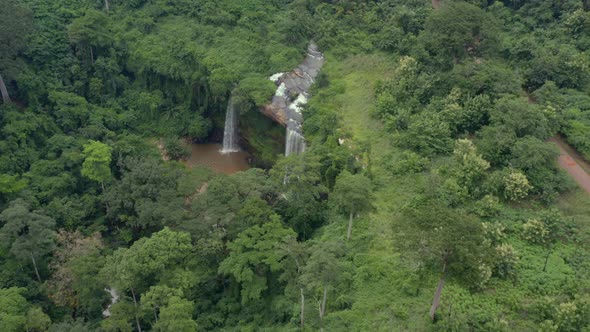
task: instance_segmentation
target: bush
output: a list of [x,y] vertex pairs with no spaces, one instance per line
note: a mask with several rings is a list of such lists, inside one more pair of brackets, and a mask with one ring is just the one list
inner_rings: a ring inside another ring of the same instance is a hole
[[183,140],[175,138],[165,138],[163,144],[164,149],[168,157],[173,160],[180,160],[187,159],[190,155],[190,151],[186,144]]

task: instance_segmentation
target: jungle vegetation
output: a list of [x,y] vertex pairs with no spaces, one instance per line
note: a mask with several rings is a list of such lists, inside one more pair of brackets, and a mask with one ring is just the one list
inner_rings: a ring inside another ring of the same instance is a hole
[[[586,158],[590,158],[590,3],[579,0],[125,0],[0,0],[0,311],[0,331],[576,331],[590,330],[590,198],[556,165],[557,148],[546,140],[559,134]],[[283,128],[257,112],[275,89],[267,76],[296,68],[312,39],[326,55],[326,63],[312,90],[313,97],[305,108],[303,129],[308,146],[304,154],[281,157]],[[230,93],[239,98],[242,144],[254,157],[255,168],[224,176],[203,167],[187,168],[184,142],[218,142]],[[171,159],[164,162],[155,142],[162,139]],[[104,313],[112,299],[108,290],[116,290],[119,299]]]

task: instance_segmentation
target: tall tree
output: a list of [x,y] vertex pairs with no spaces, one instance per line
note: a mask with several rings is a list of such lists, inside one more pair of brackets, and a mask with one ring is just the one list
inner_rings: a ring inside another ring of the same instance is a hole
[[400,228],[397,232],[398,244],[407,255],[427,266],[437,266],[441,272],[440,278],[430,311],[430,318],[435,321],[435,314],[440,302],[442,292],[447,276],[451,275],[464,282],[469,286],[476,286],[480,281],[480,267],[485,263],[486,254],[482,245],[484,238],[483,230],[480,222],[460,210],[454,210],[435,200],[423,200],[405,209],[400,224]]
[[0,289],[0,329],[4,332],[35,331],[46,331],[51,322],[50,318],[39,308],[31,306],[22,295],[26,290],[23,288],[12,287],[10,288]]
[[565,231],[567,222],[560,212],[555,209],[543,211],[538,218],[529,219],[523,226],[523,238],[532,244],[541,245],[546,250],[546,254],[542,271],[545,272],[547,267],[548,261],[555,245],[561,237],[565,237]]
[[182,232],[177,232],[165,228],[159,232],[155,233],[149,238],[143,238],[137,241],[129,248],[121,248],[114,252],[112,256],[108,257],[105,265],[101,271],[102,278],[119,292],[130,291],[133,303],[136,326],[141,331],[139,303],[139,296],[143,290],[147,289],[151,282],[160,280],[168,269],[182,265],[191,252],[192,247],[190,234]]
[[0,222],[4,223],[0,231],[1,245],[8,247],[13,255],[18,259],[22,261],[30,261],[34,268],[35,274],[38,280],[41,281],[38,264],[38,260],[51,252],[54,246],[55,233],[53,230],[55,223],[52,218],[30,211],[28,206],[24,201],[19,199],[10,203],[10,206],[0,214]]
[[290,229],[283,227],[276,216],[272,221],[260,226],[256,225],[247,229],[238,235],[237,239],[227,245],[230,250],[230,255],[219,265],[219,272],[233,276],[237,282],[241,283],[242,288],[241,293],[242,299],[242,303],[247,303],[251,300],[258,300],[263,292],[268,288],[267,274],[279,271],[282,267],[282,262],[287,254],[280,248],[291,239],[295,238],[295,233]]
[[298,233],[300,238],[306,238],[310,237],[313,230],[321,225],[325,219],[325,208],[322,198],[328,190],[321,184],[321,181],[319,156],[309,153],[305,153],[280,159],[275,165],[271,171],[271,176],[282,190],[282,200],[279,201],[279,213],[285,217],[285,222],[290,226]]
[[161,309],[160,319],[154,326],[154,331],[158,331],[165,332],[169,331],[188,332],[197,331],[197,323],[192,318],[192,314],[194,307],[194,303],[192,302],[177,296],[172,296],[169,300],[167,305]]
[[347,233],[347,239],[350,239],[351,235],[354,215],[362,212],[370,208],[372,199],[371,184],[370,180],[365,176],[361,174],[352,174],[348,171],[344,171],[337,177],[333,192],[330,197],[330,200],[335,208],[339,209],[348,214],[349,218]]
[[110,167],[111,159],[111,154],[112,148],[106,144],[96,141],[90,141],[89,143],[84,145],[83,157],[85,158],[81,170],[82,175],[92,180],[100,183],[104,192],[104,183],[111,178],[111,171]]
[[301,278],[305,264],[309,255],[309,250],[304,242],[299,242],[294,238],[290,238],[281,248],[286,254],[288,259],[292,260],[293,264],[285,264],[285,272],[281,276],[281,280],[286,280],[287,282],[285,293],[289,293],[289,289],[294,288],[299,290],[300,304],[300,326],[303,331],[305,324],[305,285],[302,281]]
[[495,51],[497,46],[497,33],[496,24],[492,16],[476,6],[462,1],[450,1],[442,5],[430,15],[425,23],[425,29],[421,37],[427,49],[434,55],[439,55],[444,57],[438,60],[446,64],[450,64],[453,62],[459,62],[463,59],[469,56],[480,57],[488,53]]
[[6,84],[17,77],[20,65],[17,56],[26,47],[26,38],[32,28],[32,16],[30,10],[23,7],[15,0],[0,0],[0,8],[3,8],[0,12],[0,93],[5,104],[11,101]]
[[77,46],[82,53],[88,51],[91,63],[94,64],[95,58],[95,50],[110,45],[112,41],[112,37],[109,28],[109,19],[107,15],[99,11],[93,10],[88,10],[84,16],[75,19],[69,27],[68,30],[70,41]]
[[327,301],[329,292],[333,290],[337,284],[343,277],[343,272],[350,269],[346,264],[343,258],[345,252],[343,243],[335,241],[321,242],[313,246],[310,250],[312,253],[303,269],[303,272],[300,278],[302,283],[306,285],[307,289],[315,294],[320,294],[318,298],[318,311],[320,322],[320,331],[324,331],[324,320],[327,310]]

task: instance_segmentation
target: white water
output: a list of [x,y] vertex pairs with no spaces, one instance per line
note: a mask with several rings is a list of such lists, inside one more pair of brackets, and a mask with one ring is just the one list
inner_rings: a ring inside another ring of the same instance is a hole
[[224,130],[223,145],[221,153],[227,153],[238,152],[239,148],[237,143],[238,139],[238,133],[237,135],[238,127],[238,113],[236,108],[231,98],[230,98],[227,106],[225,123]]
[[279,73],[277,73],[270,76],[269,79],[274,82],[278,81],[285,73],[281,72]]
[[303,107],[308,101],[308,98],[304,95],[306,94],[302,93],[298,95],[298,97],[287,107],[297,113],[301,114]]
[[[307,55],[301,64],[291,72],[285,73],[278,73],[268,77],[278,86],[271,104],[267,106],[277,113],[283,115],[285,119],[286,131],[285,155],[298,154],[304,152],[305,148],[305,140],[302,134],[301,128],[303,121],[303,115],[302,110],[308,101],[309,95],[309,90],[318,74],[324,62],[324,58],[322,54],[314,43],[310,42],[307,51]],[[289,96],[297,96],[294,100]]]
[[110,294],[111,298],[111,302],[108,306],[103,312],[103,316],[105,317],[109,317],[111,316],[111,312],[110,310],[112,306],[113,305],[118,302],[118,301],[120,297],[117,291],[113,288],[105,288],[104,290],[108,292]]
[[287,129],[286,146],[285,151],[285,155],[288,156],[292,154],[297,154],[301,153],[305,151],[305,142],[304,138],[300,133],[293,129],[288,127]]

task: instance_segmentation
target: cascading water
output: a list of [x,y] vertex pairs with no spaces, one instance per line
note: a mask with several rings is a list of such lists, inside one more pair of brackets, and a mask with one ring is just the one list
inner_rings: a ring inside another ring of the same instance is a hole
[[[312,41],[307,48],[307,55],[301,64],[295,69],[288,73],[277,73],[268,78],[277,84],[277,89],[271,104],[266,106],[268,113],[276,116],[275,119],[286,126],[285,156],[305,152],[305,141],[301,129],[303,121],[302,107],[307,103],[309,96],[308,92],[319,72],[324,62],[323,54],[318,50],[317,46]],[[296,96],[293,100],[290,96]]]
[[238,137],[237,133],[238,129],[238,114],[237,109],[234,104],[232,98],[229,98],[228,104],[226,112],[226,116],[224,128],[223,147],[220,153],[230,153],[240,151],[237,143]]
[[298,131],[288,127],[287,130],[286,139],[285,156],[289,156],[293,154],[297,154],[301,153],[305,151],[305,142],[304,138]]

